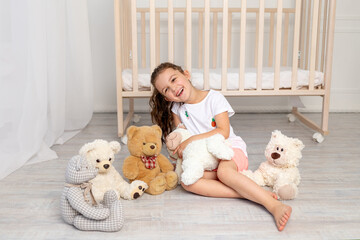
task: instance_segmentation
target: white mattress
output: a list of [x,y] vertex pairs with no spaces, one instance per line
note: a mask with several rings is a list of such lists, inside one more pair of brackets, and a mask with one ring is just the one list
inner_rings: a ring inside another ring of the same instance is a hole
[[[262,89],[274,89],[274,68],[263,68],[262,77]],[[237,90],[239,87],[239,69],[233,68],[229,68],[227,74],[228,81],[227,84],[227,90]],[[138,85],[140,90],[146,90],[150,89],[150,69],[138,69]],[[291,80],[292,74],[291,67],[282,67],[280,71],[280,88],[291,88]],[[256,89],[257,74],[256,73],[257,69],[253,68],[254,69],[247,69],[245,73],[245,89]],[[210,77],[210,88],[219,90],[221,87],[221,69],[210,69],[209,79]],[[192,69],[191,74],[191,81],[194,86],[199,89],[203,89],[203,69]],[[132,69],[126,69],[122,72],[123,82],[123,90],[128,91],[132,91]],[[309,71],[307,70],[298,69],[297,84],[297,89],[308,85],[309,81]],[[323,85],[323,72],[315,72],[314,86]]]

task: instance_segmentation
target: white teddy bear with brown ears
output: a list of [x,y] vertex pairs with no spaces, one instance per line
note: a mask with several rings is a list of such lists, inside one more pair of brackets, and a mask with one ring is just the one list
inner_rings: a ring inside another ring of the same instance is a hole
[[298,193],[298,186],[300,182],[300,174],[298,169],[299,161],[302,157],[302,153],[301,152],[305,145],[297,138],[291,138],[284,135],[276,129],[272,134],[271,138],[266,148],[265,152],[266,162],[261,163],[258,169],[254,172],[247,170],[243,171],[242,173],[254,181],[259,185],[272,187],[274,192],[283,200],[287,200],[294,199]]

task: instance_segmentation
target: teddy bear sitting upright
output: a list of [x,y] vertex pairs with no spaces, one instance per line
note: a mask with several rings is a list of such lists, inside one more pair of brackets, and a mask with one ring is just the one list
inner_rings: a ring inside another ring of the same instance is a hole
[[190,185],[194,183],[202,177],[205,170],[211,170],[216,169],[219,163],[218,159],[227,160],[231,160],[234,155],[234,152],[223,136],[220,134],[216,134],[208,138],[197,140],[192,142],[187,145],[183,152],[183,160],[182,160],[172,153],[180,143],[191,137],[190,132],[186,129],[180,127],[177,128],[168,135],[166,139],[166,146],[171,157],[177,159],[176,168],[176,172],[181,179],[182,182],[186,185]]
[[92,205],[96,203],[91,196],[91,185],[90,180],[97,176],[99,170],[89,165],[87,160],[78,155],[70,159],[66,171],[65,177],[66,183],[61,198],[61,215],[65,222],[72,225],[81,230],[96,231],[105,231],[109,232],[114,231],[119,231],[123,225],[123,215],[121,202],[118,200],[115,192],[111,190],[105,193],[104,200],[104,205]]
[[162,142],[161,143],[162,132],[161,128],[156,125],[151,126],[141,126],[143,127],[130,126],[127,131],[127,143],[128,149],[131,155],[126,158],[123,165],[123,175],[131,181],[138,180],[144,181],[149,187],[146,192],[154,195],[163,193],[166,190],[171,190],[177,187],[177,175],[173,170],[173,166],[165,156],[161,154]]
[[254,172],[250,170],[243,171],[242,173],[247,176],[261,186],[268,186],[273,188],[273,192],[277,194],[280,199],[285,200],[294,199],[298,193],[298,186],[300,182],[300,174],[298,169],[299,161],[302,157],[302,153],[301,152],[305,145],[297,138],[291,138],[284,135],[276,129],[272,134],[271,138],[266,148],[265,152],[266,162],[261,163],[258,169]]
[[102,139],[98,139],[86,144],[80,149],[79,154],[87,160],[90,165],[99,169],[99,174],[95,178],[90,181],[93,185],[92,187],[94,196],[97,203],[103,202],[102,201],[105,193],[109,190],[115,190],[116,194],[120,197],[124,199],[129,200],[135,199],[141,196],[148,187],[146,183],[142,181],[134,181],[130,184],[122,178],[118,171],[114,168],[113,163],[115,159],[114,155],[120,151],[121,147],[118,141],[114,141],[108,142]]

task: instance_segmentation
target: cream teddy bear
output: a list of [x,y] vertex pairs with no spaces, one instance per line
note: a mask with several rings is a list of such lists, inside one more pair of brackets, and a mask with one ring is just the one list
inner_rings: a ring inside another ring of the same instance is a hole
[[297,138],[291,138],[284,135],[276,129],[272,134],[271,138],[266,148],[265,152],[266,162],[261,163],[258,169],[254,172],[250,170],[243,171],[242,173],[247,176],[261,186],[267,186],[272,187],[274,192],[283,200],[287,200],[294,199],[298,193],[298,186],[300,182],[300,174],[298,169],[299,161],[302,157],[302,153],[301,152],[305,145]]
[[121,148],[120,144],[116,141],[108,142],[102,139],[98,139],[94,141],[86,144],[80,149],[79,154],[87,160],[90,165],[99,169],[97,176],[90,181],[92,184],[92,189],[94,197],[97,203],[102,202],[105,193],[110,190],[115,190],[117,196],[127,200],[135,199],[141,196],[148,187],[146,183],[142,181],[134,181],[130,184],[122,178],[118,171],[114,167],[112,164],[114,161],[114,155],[119,152]]
[[183,153],[183,158],[182,160],[172,153],[179,144],[189,138],[191,135],[188,130],[179,127],[169,134],[166,139],[166,145],[171,157],[177,159],[176,172],[181,179],[182,182],[186,185],[190,185],[194,183],[202,177],[205,170],[212,170],[217,168],[219,162],[218,159],[227,160],[231,160],[234,155],[234,153],[232,149],[221,134],[216,134],[210,137],[194,141],[187,145]]

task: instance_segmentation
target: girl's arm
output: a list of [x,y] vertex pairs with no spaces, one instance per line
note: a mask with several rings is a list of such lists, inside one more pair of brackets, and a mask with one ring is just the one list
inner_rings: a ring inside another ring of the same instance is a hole
[[[208,132],[196,135],[193,136],[188,139],[180,144],[174,151],[174,155],[176,152],[181,159],[182,157],[182,153],[186,146],[193,141],[198,140],[209,137],[218,133],[222,135],[227,139],[229,137],[230,131],[230,121],[228,116],[228,112],[226,111],[215,116],[216,128]],[[176,125],[176,118],[174,118],[174,122]],[[178,116],[175,117],[177,117],[179,121],[180,124],[180,120]]]
[[181,123],[180,117],[176,114],[174,113],[172,113],[173,117],[173,126],[176,127]]

